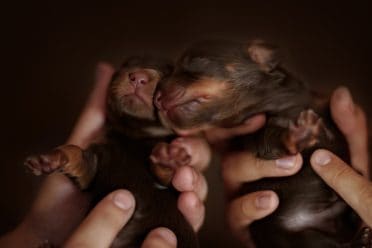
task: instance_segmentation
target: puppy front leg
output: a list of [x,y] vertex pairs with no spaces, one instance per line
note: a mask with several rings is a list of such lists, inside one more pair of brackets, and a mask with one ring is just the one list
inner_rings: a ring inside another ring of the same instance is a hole
[[88,150],[84,151],[80,147],[73,145],[65,145],[58,147],[49,152],[44,154],[34,155],[27,158],[26,159],[24,164],[36,175],[49,174],[53,172],[59,172],[64,174],[70,178],[83,190],[87,188],[90,184],[95,175],[96,171],[97,164],[96,157],[93,153]]

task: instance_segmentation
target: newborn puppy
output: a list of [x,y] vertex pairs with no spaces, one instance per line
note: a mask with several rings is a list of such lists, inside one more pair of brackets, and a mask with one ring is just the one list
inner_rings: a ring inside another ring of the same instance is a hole
[[172,175],[167,168],[155,163],[151,163],[150,158],[153,147],[160,142],[168,142],[175,137],[173,132],[162,125],[159,121],[153,102],[153,97],[157,86],[172,72],[172,66],[167,62],[157,59],[135,57],[127,60],[114,75],[108,89],[107,100],[107,116],[105,142],[91,145],[86,151],[74,145],[63,145],[48,153],[27,158],[25,163],[36,175],[47,174],[56,171],[66,174],[83,190],[87,190],[92,196],[91,208],[106,195],[116,189],[123,188],[132,192],[136,201],[136,209],[133,216],[129,222],[120,232],[114,241],[111,247],[140,247],[147,233],[157,227],[166,227],[170,229],[177,235],[178,247],[198,247],[196,235],[190,225],[179,211],[177,207],[178,192],[168,185]]
[[274,159],[299,152],[303,154],[304,164],[300,172],[293,176],[277,178],[267,178],[251,183],[245,184],[237,196],[260,190],[274,190],[280,197],[280,207],[271,215],[250,225],[253,240],[258,247],[369,247],[371,240],[369,228],[358,234],[360,220],[347,204],[315,174],[309,163],[310,156],[315,149],[322,148],[329,149],[346,161],[349,161],[348,148],[346,141],[332,120],[327,99],[308,89],[305,84],[294,77],[280,66],[274,47],[261,41],[254,41],[249,44],[244,44],[227,41],[199,42],[186,50],[176,64],[173,75],[163,84],[156,96],[155,103],[160,111],[160,115],[164,123],[181,134],[189,134],[213,127],[231,127],[241,124],[247,119],[258,113],[265,113],[267,118],[266,126],[253,135],[248,135],[231,140],[230,150],[243,150],[248,149],[256,153],[258,157],[265,159]]

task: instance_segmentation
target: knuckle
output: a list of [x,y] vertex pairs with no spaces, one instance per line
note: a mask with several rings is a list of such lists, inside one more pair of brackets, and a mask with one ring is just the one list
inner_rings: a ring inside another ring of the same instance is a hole
[[335,171],[331,177],[330,182],[333,185],[339,185],[343,180],[347,179],[351,176],[352,172],[351,168],[346,166],[344,166]]
[[365,214],[366,212],[371,219],[372,219],[372,208],[371,210],[372,202],[372,183],[368,182],[368,183],[362,185],[362,186],[359,192],[359,197],[361,202],[364,202],[363,206],[365,210]]
[[254,209],[255,209],[253,200],[252,195],[247,195],[245,196],[239,200],[239,210],[243,219],[252,219],[254,218],[253,213],[255,213]]
[[277,170],[273,170],[271,166],[270,167],[269,162],[270,161],[257,158],[253,161],[251,161],[252,165],[255,168],[252,170],[250,170],[250,173],[254,179],[259,179],[268,176],[272,176],[276,171]]
[[264,160],[258,159],[251,154],[245,152],[241,153],[230,154],[224,158],[221,162],[222,172],[222,176],[225,181],[230,182],[246,182],[261,178],[265,174],[263,169],[266,165]]
[[253,219],[252,213],[255,211],[252,211],[252,202],[250,198],[247,199],[247,196],[243,196],[234,200],[228,205],[226,218],[227,216],[227,222],[232,230],[238,231],[240,229],[244,226],[250,225],[248,224],[253,221],[252,217]]

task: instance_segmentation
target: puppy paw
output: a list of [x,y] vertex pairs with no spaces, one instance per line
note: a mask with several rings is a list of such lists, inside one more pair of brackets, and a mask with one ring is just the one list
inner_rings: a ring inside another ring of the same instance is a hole
[[284,137],[284,143],[286,147],[290,154],[294,154],[314,145],[319,142],[318,138],[321,132],[321,130],[325,128],[323,124],[322,120],[313,110],[309,109],[301,112],[296,122],[290,122],[287,134]]
[[168,168],[174,169],[181,166],[187,165],[191,162],[191,157],[184,148],[177,143],[173,142],[169,144],[165,143],[160,143],[155,146],[150,157],[150,159],[153,164],[157,164]]
[[150,154],[151,168],[153,173],[161,184],[168,186],[171,182],[176,169],[181,166],[189,165],[191,161],[191,157],[184,148],[177,143],[178,142],[173,142],[169,144],[161,142],[157,144],[153,149],[151,155]]
[[45,174],[49,174],[53,172],[62,168],[67,162],[67,157],[59,150],[54,150],[50,152],[45,154],[30,156],[25,160],[24,165],[28,167],[32,172],[33,174],[38,175]]

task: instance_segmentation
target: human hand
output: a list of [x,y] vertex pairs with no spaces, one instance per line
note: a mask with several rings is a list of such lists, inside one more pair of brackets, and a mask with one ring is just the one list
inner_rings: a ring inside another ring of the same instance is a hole
[[[5,235],[1,239],[6,246],[17,247],[37,247],[46,240],[53,244],[60,244],[64,242],[84,217],[87,211],[89,203],[89,196],[81,191],[66,177],[58,173],[49,175],[43,182],[37,195],[28,212],[22,222],[11,232]],[[105,117],[104,107],[105,105],[105,93],[114,71],[111,65],[105,63],[101,63],[97,66],[94,86],[86,105],[83,110],[71,134],[66,143],[76,145],[85,148],[102,133]]]
[[[265,122],[265,116],[263,115],[257,115],[245,121],[245,123],[239,126],[231,128],[214,128],[206,131],[205,136],[214,149],[216,149],[221,156],[222,175],[227,195],[233,195],[242,184],[260,179],[266,177],[275,177],[292,175],[298,171],[302,164],[302,157],[298,156],[288,157],[275,161],[262,160],[257,158],[252,154],[248,152],[229,152],[226,148],[226,141],[236,136],[243,135],[255,132],[263,126]],[[247,235],[247,226],[255,220],[265,217],[274,211],[278,205],[279,199],[273,191],[264,191],[248,194],[227,203],[227,214],[226,212],[227,221],[234,235],[246,244],[248,244]],[[246,168],[249,163],[249,169]]]
[[337,192],[358,214],[367,225],[372,226],[372,183],[360,174],[354,169],[348,165],[335,155],[329,151],[320,149],[314,152],[311,158],[311,163],[313,168],[327,184]]
[[205,208],[203,202],[206,198],[208,189],[206,180],[201,172],[205,170],[210,163],[212,154],[209,144],[221,151],[225,145],[224,141],[231,137],[248,133],[253,132],[260,128],[264,124],[265,120],[264,115],[258,115],[248,120],[247,120],[245,124],[234,128],[214,128],[209,130],[204,133],[204,138],[190,136],[177,138],[175,142],[186,150],[191,155],[191,161],[188,166],[183,166],[177,169],[174,175],[172,182],[173,186],[180,192],[182,192],[178,200],[178,207],[183,214],[189,221],[196,232],[200,228],[204,220],[205,214]]
[[170,183],[181,193],[178,199],[178,207],[197,232],[203,222],[204,216],[204,207],[203,202],[207,195],[207,184],[205,178],[201,172],[206,169],[210,162],[211,158],[211,151],[209,146],[204,138],[196,136],[189,136],[187,137],[179,137],[168,143],[163,142],[157,144],[154,148],[150,157],[153,167],[154,173],[162,183],[166,185]]
[[[172,182],[173,186],[181,193],[178,199],[178,207],[181,212],[189,222],[195,231],[199,230],[204,220],[205,214],[205,208],[203,202],[207,195],[207,184],[205,178],[201,172],[206,168],[210,161],[211,153],[208,145],[203,139],[196,137],[187,137],[176,139],[180,146],[187,150],[188,154],[192,154],[192,160],[189,166],[185,166],[177,168]],[[105,113],[106,91],[114,70],[109,64],[102,63],[97,66],[96,80],[96,84],[80,117],[67,143],[77,145],[83,148],[87,147],[93,141],[102,133],[105,117]]]
[[[66,240],[72,232],[81,221],[85,215],[88,208],[89,200],[89,196],[83,193],[64,176],[59,174],[52,174],[45,179],[35,200],[26,216],[20,225],[14,230],[1,238],[7,242],[6,244],[13,244],[17,247],[23,247],[36,246],[47,239],[52,243],[59,244]],[[82,148],[86,148],[93,142],[99,140],[103,132],[105,116],[106,92],[114,70],[111,65],[104,63],[100,63],[97,67],[94,86],[89,98],[71,134],[66,143],[76,145]],[[190,167],[180,170],[177,175],[177,179],[173,180],[175,185],[178,181],[176,188],[182,192],[178,200],[178,207],[196,231],[199,229],[204,219],[204,206],[202,201],[205,197],[207,191],[206,186],[199,182],[205,182],[204,177],[195,169]]]
[[[299,155],[274,161],[265,160],[261,160],[248,153],[243,153],[225,154],[222,161],[223,176],[226,187],[228,193],[233,193],[245,182],[250,182],[265,177],[282,176],[291,175],[297,172],[300,168],[302,164],[302,159]],[[348,141],[351,155],[352,166],[364,175],[368,175],[367,132],[365,118],[363,111],[353,103],[349,93],[346,89],[341,87],[334,92],[331,98],[331,106],[332,116],[338,126]],[[250,193],[228,203],[227,212],[227,219],[235,235],[242,240],[245,244],[249,244],[246,228],[251,223],[268,215],[274,211],[278,205],[279,200],[274,192],[270,191]],[[246,164],[252,165],[248,171]],[[348,188],[345,184],[344,189]],[[263,204],[265,208],[261,208]]]
[[[178,208],[183,214],[193,227],[196,232],[203,223],[204,217],[204,206],[203,201],[206,197],[207,191],[207,185],[204,177],[200,171],[204,169],[209,162],[209,158],[203,159],[200,154],[209,154],[209,148],[200,139],[194,138],[185,140],[181,145],[193,155],[194,161],[191,166],[178,168],[173,179],[172,183],[177,190],[181,192],[178,201]],[[106,64],[99,64],[97,69],[96,78],[96,84],[90,97],[67,143],[74,144],[84,148],[86,147],[101,133],[105,118],[105,107],[107,87],[114,71],[110,65]]]
[[266,118],[264,114],[258,114],[248,119],[241,125],[235,127],[227,128],[214,127],[209,129],[204,132],[204,134],[209,144],[211,144],[213,148],[221,153],[224,153],[226,148],[226,142],[233,137],[247,134],[255,132],[259,129],[265,124]]
[[310,161],[314,170],[320,175],[323,180],[341,196],[359,215],[368,226],[372,227],[372,184],[368,179],[369,172],[368,163],[367,130],[366,118],[364,113],[359,106],[355,105],[347,89],[343,88],[339,88],[335,92],[331,100],[331,105],[332,115],[339,127],[341,131],[345,136],[349,144],[349,148],[351,156],[351,166],[348,165],[335,155],[328,151],[324,150],[318,150],[313,153]]
[[[204,170],[208,164],[210,159],[210,153],[209,148],[203,140],[196,138],[187,138],[179,144],[191,154],[194,160],[189,166],[178,168],[172,181],[173,186],[181,193],[178,199],[178,208],[196,231],[200,228],[203,222],[205,214],[203,201],[205,200],[207,193],[207,186],[205,178],[200,171]],[[67,142],[69,144],[74,144],[79,146],[85,148],[102,133],[105,119],[105,114],[106,92],[114,70],[110,64],[100,63],[97,68],[96,79],[95,86],[81,115]]]
[[274,160],[265,160],[257,158],[256,155],[248,152],[238,152],[234,153],[226,153],[222,159],[222,174],[228,199],[226,209],[226,214],[227,222],[234,236],[244,244],[250,247],[254,245],[250,238],[247,227],[255,221],[265,217],[272,213],[279,206],[279,199],[275,192],[269,190],[250,193],[237,198],[231,198],[243,184],[268,177],[274,177],[289,176],[294,174],[299,171],[302,165],[302,156],[299,154]]
[[[135,208],[135,201],[133,196],[129,191],[123,190],[116,190],[108,195],[100,201],[68,239],[64,246],[69,248],[80,247],[93,247],[91,248],[109,247],[120,230],[124,227],[131,217]],[[171,231],[169,229],[160,227],[153,230],[146,237],[141,247],[143,248],[152,247],[166,248],[177,247],[177,240],[175,234]]]

